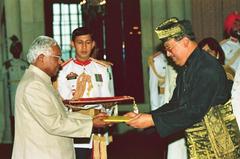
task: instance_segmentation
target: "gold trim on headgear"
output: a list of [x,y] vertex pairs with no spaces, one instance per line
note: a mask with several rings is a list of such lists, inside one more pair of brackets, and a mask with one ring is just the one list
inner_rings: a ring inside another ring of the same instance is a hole
[[165,39],[173,38],[178,37],[184,35],[184,28],[179,24],[179,20],[178,19],[174,17],[175,18],[171,18],[159,24],[159,25],[155,30],[156,34],[157,32],[158,37],[160,40]]

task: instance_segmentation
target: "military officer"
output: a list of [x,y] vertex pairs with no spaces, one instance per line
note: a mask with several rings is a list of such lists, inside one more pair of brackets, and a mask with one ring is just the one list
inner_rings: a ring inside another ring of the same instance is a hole
[[149,56],[148,60],[149,70],[149,84],[150,94],[151,110],[154,110],[165,103],[164,95],[165,91],[165,77],[166,71],[167,61],[164,54],[159,51],[159,52],[154,53],[154,54]]
[[226,18],[224,22],[224,31],[228,38],[220,42],[225,55],[225,65],[230,66],[236,73],[236,70],[240,63],[240,42],[239,44],[240,36],[240,13],[236,11],[231,13],[226,17]]
[[[75,47],[75,58],[69,60],[64,63],[57,79],[58,90],[60,94],[63,99],[73,99],[95,97],[110,97],[114,95],[113,82],[113,78],[111,68],[111,63],[101,61],[90,57],[93,50],[95,46],[95,42],[89,29],[85,27],[81,27],[74,30],[72,34],[72,39],[71,44],[74,49]],[[91,157],[91,151],[93,142],[91,137],[91,140],[86,143],[81,143],[75,144],[76,152],[76,158],[79,158],[83,159]],[[100,148],[102,152],[95,151],[96,147],[94,146],[93,154],[95,158],[101,154],[103,158],[107,158],[106,149],[105,143],[102,143],[104,146]],[[94,109],[105,109],[100,105],[87,105],[87,107],[94,107]],[[83,111],[91,114],[92,108],[90,111]]]
[[[149,68],[149,80],[150,96],[151,110],[155,110],[161,106],[166,103],[168,103],[172,96],[173,91],[176,85],[175,81],[176,81],[177,72],[176,71],[168,62],[165,55],[161,52],[159,51],[149,56],[148,60]],[[173,142],[169,143],[168,147],[167,158],[170,159],[176,159],[174,158],[183,159],[187,159],[187,150],[185,144],[185,140],[186,139],[182,138]]]
[[[14,114],[15,96],[17,86],[25,70],[28,66],[29,65],[27,61],[23,60],[21,57],[22,49],[22,45],[17,36],[14,35],[10,37],[10,38],[12,42],[10,46],[10,52],[12,56],[12,58],[4,62],[3,67],[2,77],[5,88],[5,103],[6,125],[4,139],[7,142],[11,141],[11,136],[10,138],[11,133],[10,131],[12,128],[12,134],[13,132],[13,128],[14,122],[13,124],[14,119],[13,118]],[[9,118],[10,116],[11,120],[10,122]]]

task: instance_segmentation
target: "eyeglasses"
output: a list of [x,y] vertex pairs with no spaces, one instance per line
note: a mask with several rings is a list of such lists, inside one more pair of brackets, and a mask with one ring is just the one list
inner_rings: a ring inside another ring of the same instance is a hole
[[58,60],[61,60],[61,56],[55,55],[49,55],[47,56],[58,58]]
[[171,52],[178,44],[178,42],[176,42],[175,45],[171,46],[163,46],[165,47],[165,51]]

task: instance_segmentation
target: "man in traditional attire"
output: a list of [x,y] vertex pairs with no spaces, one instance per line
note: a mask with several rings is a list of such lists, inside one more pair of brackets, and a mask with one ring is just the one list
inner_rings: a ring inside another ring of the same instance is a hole
[[46,36],[38,36],[33,42],[27,55],[28,61],[31,64],[24,74],[18,86],[16,94],[15,111],[15,132],[12,159],[75,159],[75,153],[73,145],[73,137],[90,137],[93,126],[98,127],[108,126],[108,124],[103,121],[107,115],[103,113],[99,114],[93,118],[90,116],[75,112],[67,112],[60,96],[57,91],[53,87],[51,77],[53,77],[57,74],[61,64],[61,51],[59,46],[55,40]]
[[[107,62],[100,61],[90,57],[93,50],[96,45],[91,32],[87,27],[81,27],[74,30],[72,34],[72,39],[71,44],[75,49],[75,58],[70,59],[64,63],[57,79],[57,88],[60,94],[63,99],[74,99],[94,97],[109,97],[114,96],[113,79],[111,67],[111,63]],[[106,149],[106,144],[108,144],[108,138],[106,133],[105,136],[100,139],[102,141],[99,148],[98,147],[93,148],[93,142],[94,144],[96,142],[92,140],[99,135],[96,135],[89,140],[84,142],[80,140],[77,144],[75,141],[76,154],[78,159],[85,159],[90,157],[92,152],[90,150],[94,149],[93,154],[97,159],[97,156],[102,155],[102,158],[107,158]],[[93,105],[91,106],[94,109],[82,110],[80,112],[89,114],[93,116],[94,110],[98,110],[109,111],[111,115],[111,110],[103,110],[104,108],[100,105]],[[97,150],[100,149],[100,151]]]
[[[130,112],[124,115],[133,118],[126,123],[129,125],[136,128],[146,128],[154,125],[161,137],[169,136],[179,131],[186,130],[188,153],[188,157],[193,159],[212,158],[239,158],[239,141],[240,143],[239,132],[235,118],[232,114],[231,107],[229,103],[222,105],[228,101],[230,97],[231,83],[227,80],[225,72],[223,68],[216,58],[213,57],[204,51],[198,48],[190,22],[186,20],[181,21],[176,18],[171,18],[159,24],[156,29],[156,33],[163,44],[169,57],[181,68],[178,73],[176,83],[176,87],[170,101],[149,114],[137,114]],[[226,127],[225,121],[228,125]],[[225,116],[228,116],[226,120]]]

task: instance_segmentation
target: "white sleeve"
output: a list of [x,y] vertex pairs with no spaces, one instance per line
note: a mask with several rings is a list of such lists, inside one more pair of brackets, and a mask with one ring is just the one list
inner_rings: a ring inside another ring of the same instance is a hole
[[173,67],[171,65],[167,65],[166,68],[165,83],[165,101],[163,102],[168,103],[172,96],[174,90],[176,86],[176,80],[177,74]]
[[150,94],[150,98],[151,110],[155,109],[154,108],[158,107],[158,102],[159,104],[158,99],[159,101],[158,90],[158,79],[156,75],[154,73],[151,67],[149,67],[149,84]]
[[233,112],[236,117],[237,122],[240,127],[240,68],[239,66],[236,72],[233,85],[231,93],[232,95],[232,100]]
[[[159,78],[154,72],[152,67],[150,67],[150,93],[151,109],[154,110],[158,108],[164,104],[164,92],[163,94],[159,94],[159,87],[164,88],[165,86],[165,82],[160,85],[162,86],[159,86]],[[160,54],[160,55],[155,57],[154,60],[154,64],[156,71],[159,76],[163,77],[162,81],[163,80],[165,80],[166,68],[167,62],[164,54]]]

